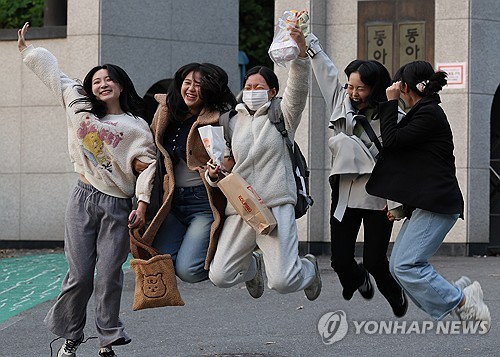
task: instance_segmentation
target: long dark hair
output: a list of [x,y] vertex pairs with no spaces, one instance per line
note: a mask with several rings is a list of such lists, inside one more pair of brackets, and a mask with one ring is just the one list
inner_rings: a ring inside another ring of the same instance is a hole
[[373,60],[365,61],[367,60],[356,60],[353,61],[346,67],[344,71],[348,79],[353,72],[359,73],[360,79],[365,85],[370,86],[371,89],[367,99],[370,106],[375,107],[379,103],[387,100],[386,93],[386,88],[390,86],[391,82],[391,78],[388,71],[380,62]]
[[[426,61],[414,61],[402,66],[396,73],[394,77],[394,81],[400,81],[404,84],[406,84],[417,94],[422,97],[431,95],[439,92],[447,83],[447,74],[441,71],[435,72],[431,64]],[[416,86],[421,82],[423,86]]]
[[267,67],[263,66],[254,66],[246,72],[243,83],[245,84],[248,78],[252,75],[256,74],[260,74],[265,80],[270,89],[276,88],[276,94],[278,94],[279,90],[279,83],[278,78],[274,72],[275,71],[273,71]]
[[103,69],[107,70],[110,78],[121,87],[122,91],[119,97],[120,106],[123,111],[138,117],[144,118],[146,113],[146,108],[144,100],[138,95],[132,81],[126,72],[119,66],[112,64],[104,64],[104,65],[93,67],[87,74],[84,79],[83,84],[84,97],[79,98],[70,103],[71,106],[77,103],[89,103],[89,109],[80,109],[76,112],[89,112],[100,118],[106,116],[107,112],[106,104],[96,98],[92,91],[92,79],[95,73],[100,70]]
[[236,104],[236,100],[234,95],[228,87],[228,74],[220,67],[210,63],[189,63],[178,69],[170,86],[167,92],[168,112],[169,120],[173,120],[182,121],[189,113],[189,109],[185,103],[181,95],[181,87],[184,80],[190,72],[200,73],[200,94],[205,110],[211,111],[225,112],[233,108]]

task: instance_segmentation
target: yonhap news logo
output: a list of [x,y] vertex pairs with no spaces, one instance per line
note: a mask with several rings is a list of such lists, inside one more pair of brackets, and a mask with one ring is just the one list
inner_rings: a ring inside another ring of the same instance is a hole
[[350,330],[357,335],[361,334],[372,335],[389,335],[420,334],[453,335],[457,335],[461,334],[466,335],[482,335],[488,333],[488,325],[487,321],[463,321],[457,320],[435,321],[410,321],[398,320],[376,321],[372,320],[354,321],[348,322],[346,313],[342,310],[338,310],[333,312],[327,312],[319,319],[317,328],[324,344],[329,345],[342,340]]
[[327,345],[332,344],[343,339],[346,335],[348,331],[348,326],[346,314],[343,310],[338,310],[333,312],[329,312],[323,315],[320,319],[318,323],[318,331],[322,339],[323,343]]

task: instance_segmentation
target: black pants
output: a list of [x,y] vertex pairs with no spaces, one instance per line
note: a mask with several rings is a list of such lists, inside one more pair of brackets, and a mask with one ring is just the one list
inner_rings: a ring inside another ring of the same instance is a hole
[[363,262],[364,267],[375,279],[378,289],[391,305],[397,306],[401,300],[401,288],[390,273],[387,253],[393,222],[389,221],[384,211],[352,208],[347,208],[341,222],[333,217],[337,202],[338,187],[335,182],[331,182],[332,186],[332,203],[330,220],[331,236],[331,265],[338,275],[341,284],[344,290],[342,295],[350,297],[363,284],[365,277],[363,269],[359,267],[355,259],[355,245],[358,233],[362,222],[364,229]]

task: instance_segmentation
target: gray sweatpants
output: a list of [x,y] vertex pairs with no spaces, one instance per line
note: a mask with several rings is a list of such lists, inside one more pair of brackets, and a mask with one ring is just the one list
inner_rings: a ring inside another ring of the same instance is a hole
[[95,300],[95,322],[100,346],[127,344],[130,341],[119,318],[120,303],[123,284],[123,275],[122,266],[129,254],[128,215],[131,210],[131,200],[113,197],[102,193],[90,185],[79,181],[70,198],[66,211],[64,250],[69,269],[62,283],[61,293],[43,321],[51,332],[66,339],[77,339],[82,336],[86,320],[87,304],[93,292]]
[[268,235],[260,235],[252,228],[230,206],[226,210],[227,216],[220,235],[216,253],[210,267],[209,274],[210,279],[216,286],[226,288],[253,279],[256,274],[256,263],[252,253],[256,245],[261,249],[269,288],[284,294],[302,290],[311,285],[315,277],[315,267],[310,261],[298,256],[298,233],[295,219],[294,206],[290,204],[272,207],[271,210],[277,222],[276,228]]

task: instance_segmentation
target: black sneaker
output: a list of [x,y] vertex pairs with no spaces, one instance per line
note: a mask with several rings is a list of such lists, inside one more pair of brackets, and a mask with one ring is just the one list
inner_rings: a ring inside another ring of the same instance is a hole
[[303,258],[308,260],[314,265],[315,271],[315,277],[311,285],[304,289],[305,294],[308,300],[313,301],[318,298],[321,292],[322,287],[322,283],[320,273],[319,266],[316,257],[311,254],[306,254]]
[[117,357],[117,356],[113,350],[111,348],[107,347],[101,347],[99,351],[99,352],[98,356],[101,357]]
[[84,338],[84,335],[82,334],[81,338],[80,338],[76,340],[66,339],[64,343],[58,352],[57,357],[75,357],[76,355],[76,351],[79,346],[82,342]]
[[264,288],[263,265],[263,260],[262,253],[254,251],[253,256],[256,262],[256,274],[254,278],[250,280],[245,282],[247,290],[252,297],[256,299],[261,297],[264,292]]
[[362,285],[358,288],[358,290],[362,296],[364,298],[368,300],[372,299],[374,295],[374,291],[370,276],[368,272],[361,263],[357,265],[364,271],[365,275],[365,280]]
[[394,315],[399,318],[405,316],[408,309],[408,301],[406,296],[403,290],[401,288],[401,297],[400,304],[393,306],[391,305]]

